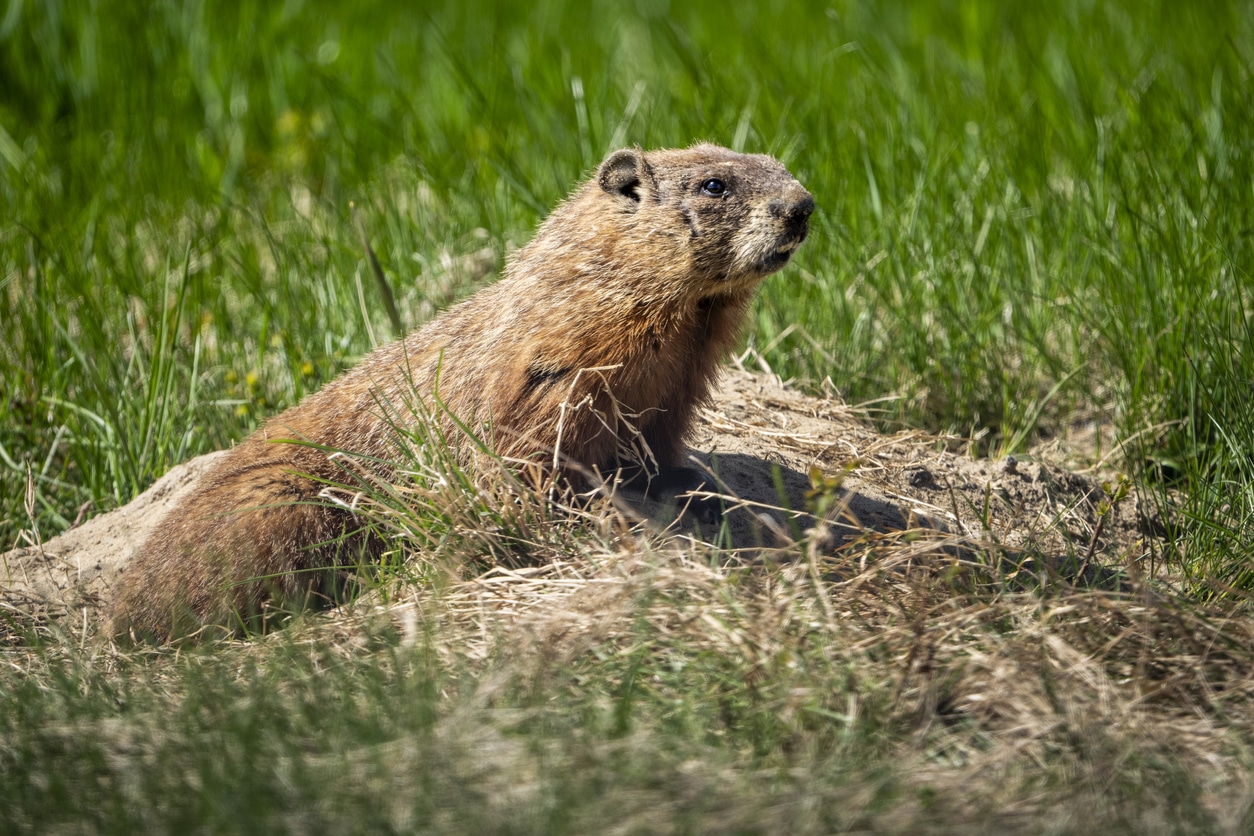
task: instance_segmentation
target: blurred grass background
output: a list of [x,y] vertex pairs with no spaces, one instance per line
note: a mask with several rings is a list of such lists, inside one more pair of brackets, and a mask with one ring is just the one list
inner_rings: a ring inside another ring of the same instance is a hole
[[[1143,499],[1181,507],[1168,517],[1173,565],[1196,581],[1199,595],[1254,586],[1254,9],[1243,2],[7,2],[0,6],[0,548],[34,526],[45,539],[90,514],[127,502],[175,463],[241,437],[394,335],[367,266],[351,203],[396,292],[406,328],[489,282],[538,222],[612,147],[685,145],[701,139],[780,157],[817,197],[813,234],[792,265],[766,283],[754,309],[745,342],[782,376],[819,388],[826,379],[851,403],[872,403],[883,426],[959,432],[983,455],[1017,453],[1096,426],[1101,443],[1089,453],[1130,474]],[[104,831],[185,825],[231,830],[245,820],[315,830],[317,822],[401,829],[412,820],[443,830],[438,815],[512,832],[574,832],[644,798],[664,823],[696,831],[753,806],[757,833],[783,821],[812,832],[864,825],[906,797],[893,774],[904,749],[927,771],[979,754],[946,746],[967,730],[935,696],[919,711],[889,696],[875,647],[862,656],[814,637],[803,619],[784,632],[788,651],[762,681],[733,656],[712,655],[652,629],[642,616],[631,654],[609,645],[556,672],[541,658],[494,691],[492,659],[482,677],[395,650],[395,637],[343,653],[288,645],[122,666],[56,652],[0,677],[0,823],[36,831],[43,822]],[[1039,733],[1052,773],[994,771],[978,810],[995,812],[1008,796],[1027,804],[1050,786],[1066,806],[1099,818],[1056,822],[1059,832],[1080,832],[1100,820],[1126,832],[1143,832],[1145,810],[1168,805],[1182,830],[1206,829],[1198,799],[1210,791],[1166,743],[1126,743],[1112,724]],[[502,814],[485,797],[510,799],[471,753],[503,751],[546,780],[528,806]],[[1073,807],[1067,775],[1114,794],[1117,801]],[[1020,615],[993,617],[971,646],[993,647]],[[933,612],[928,594],[904,603],[905,623]],[[726,616],[750,635],[766,617],[754,611]],[[925,812],[951,802],[924,788],[915,799]]]
[[[9,3],[0,26],[0,194],[7,208],[0,239],[6,341],[1,355],[5,508],[20,508],[28,462],[38,475],[41,529],[53,534],[88,500],[100,509],[126,501],[177,460],[225,443],[353,361],[389,332],[369,283],[357,293],[364,258],[347,209],[355,199],[413,326],[473,288],[603,154],[617,145],[672,146],[703,139],[780,156],[820,199],[815,234],[794,269],[766,284],[749,335],[778,373],[817,382],[829,377],[850,401],[878,400],[887,419],[987,436],[987,452],[1012,452],[1077,415],[1115,420],[1119,437],[1142,439],[1128,468],[1158,464],[1195,494],[1236,462],[1218,449],[1249,442],[1251,205],[1250,15],[1244,6],[1065,2],[1009,8],[994,3],[758,5],[723,15],[699,4],[431,4],[422,11],[355,3]],[[471,252],[479,269],[452,270]]]
[[0,290],[0,457],[5,543],[24,527],[29,465],[38,527],[45,537],[65,528],[87,502],[96,512],[124,503],[177,461],[230,442],[392,336],[348,211],[353,201],[399,297],[408,328],[492,278],[510,249],[614,146],[681,146],[702,139],[779,156],[819,199],[814,235],[792,268],[764,286],[747,338],[776,372],[814,385],[828,378],[850,402],[875,402],[885,422],[971,434],[980,453],[1010,454],[1077,424],[1109,422],[1126,447],[1113,460],[1152,493],[1183,488],[1190,505],[1171,533],[1196,574],[1248,586],[1251,524],[1251,259],[1254,18],[1248,5],[1096,2],[764,3],[724,11],[706,3],[445,3],[413,8],[370,3],[9,2],[0,21]]

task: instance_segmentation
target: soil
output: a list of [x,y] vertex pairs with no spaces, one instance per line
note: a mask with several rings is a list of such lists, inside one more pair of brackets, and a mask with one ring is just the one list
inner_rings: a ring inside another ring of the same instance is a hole
[[[863,417],[837,399],[808,397],[767,376],[728,370],[692,439],[693,463],[715,474],[724,492],[726,530],[703,536],[749,551],[785,546],[802,539],[835,550],[856,543],[929,540],[951,550],[976,549],[1014,556],[1032,554],[1046,566],[1115,567],[1134,565],[1152,543],[1153,515],[1130,495],[1107,508],[1107,493],[1098,479],[1036,458],[975,459],[954,450],[955,440],[911,431],[888,436],[874,431]],[[128,505],[97,517],[39,545],[16,548],[0,557],[0,610],[6,617],[0,635],[16,642],[32,628],[58,623],[74,631],[95,632],[107,613],[114,587],[138,546],[184,493],[189,491],[221,453],[212,453],[178,465]],[[701,527],[686,522],[675,527],[677,537],[702,538]],[[647,508],[659,526],[674,509]]]

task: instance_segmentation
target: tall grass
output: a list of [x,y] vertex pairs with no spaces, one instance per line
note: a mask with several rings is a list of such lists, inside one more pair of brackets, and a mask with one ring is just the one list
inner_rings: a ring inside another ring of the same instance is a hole
[[[780,155],[820,199],[815,233],[792,270],[766,284],[749,335],[776,371],[815,382],[828,378],[852,401],[876,400],[886,419],[980,435],[991,453],[1017,452],[1080,416],[1114,420],[1120,438],[1135,439],[1121,465],[1191,497],[1179,534],[1194,569],[1230,580],[1245,576],[1247,523],[1215,496],[1214,485],[1248,484],[1242,451],[1254,443],[1244,419],[1250,369],[1250,185],[1252,17],[1244,5],[1082,3],[776,4],[722,14],[699,4],[447,4],[419,10],[313,3],[10,4],[0,27],[0,196],[7,207],[0,236],[0,316],[9,324],[0,364],[4,507],[19,508],[28,464],[39,482],[38,525],[50,534],[66,526],[84,501],[101,510],[127,500],[178,459],[227,443],[391,336],[347,207],[354,200],[412,327],[482,283],[555,201],[613,145],[674,146],[703,138]],[[9,512],[4,540],[28,522]]]
[[[763,3],[588,2],[379,4],[319,1],[10,2],[0,19],[0,548],[33,526],[45,540],[81,516],[124,504],[177,461],[230,443],[394,336],[350,207],[379,258],[408,329],[489,281],[553,205],[614,146],[682,146],[701,139],[779,156],[819,200],[810,241],[756,301],[746,338],[776,372],[875,406],[884,424],[968,433],[979,453],[1017,454],[1083,423],[1111,424],[1118,447],[1094,451],[1164,509],[1174,563],[1204,595],[1243,597],[1254,585],[1254,419],[1248,406],[1254,377],[1254,6],[1121,0]],[[1205,783],[1202,768],[1249,772],[1247,623],[1226,610],[1179,611],[1148,595],[1123,609],[1106,597],[962,596],[940,575],[863,578],[837,588],[778,572],[630,560],[601,554],[613,582],[577,574],[594,561],[571,559],[546,595],[586,581],[588,604],[574,613],[436,600],[408,634],[388,623],[152,659],[58,646],[13,651],[0,677],[0,830],[172,830],[177,827],[585,832],[610,820],[641,831],[1036,830],[1031,814],[1049,815],[1058,832],[1249,829],[1242,784]],[[448,508],[412,509],[410,535],[444,548]],[[519,538],[552,536],[543,507],[520,507]],[[1232,803],[1230,821],[1212,815],[1216,797]]]

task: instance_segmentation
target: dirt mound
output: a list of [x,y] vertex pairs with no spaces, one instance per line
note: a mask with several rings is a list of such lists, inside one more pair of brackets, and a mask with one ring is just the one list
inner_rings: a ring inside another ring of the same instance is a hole
[[221,455],[222,451],[206,454],[175,467],[127,505],[99,516],[42,544],[14,549],[0,556],[0,607],[13,627],[34,626],[76,615],[88,631],[97,625],[111,600],[113,586],[148,533]]
[[[847,539],[870,530],[882,533],[906,531],[941,533],[973,545],[1036,550],[1060,556],[1101,556],[1108,564],[1139,556],[1152,516],[1130,495],[1110,503],[1112,486],[1043,461],[1010,457],[998,461],[972,458],[949,450],[960,440],[911,431],[886,436],[874,431],[858,413],[839,401],[805,396],[766,376],[729,371],[694,440],[699,459],[716,471],[729,493],[755,503],[822,512],[824,491],[832,495],[824,518]],[[813,518],[795,513],[782,516],[813,524]],[[736,543],[752,541],[748,532],[737,531]],[[778,518],[780,510],[765,512]]]
[[[1144,519],[1132,496],[1111,504],[1098,481],[1036,460],[975,460],[946,450],[944,440],[918,433],[878,434],[840,401],[805,396],[768,377],[730,370],[698,427],[692,458],[716,476],[727,498],[726,530],[703,536],[743,550],[782,546],[807,537],[833,549],[854,542],[897,542],[903,538],[943,538],[951,548],[993,547],[1013,554],[1027,548],[1051,561],[1075,561],[1122,565],[1141,556],[1146,541]],[[0,557],[0,609],[5,612],[11,638],[48,622],[62,622],[65,629],[94,632],[107,609],[116,581],[147,534],[221,454],[213,453],[177,466],[134,501],[37,546],[17,548]],[[679,535],[702,538],[703,532],[687,527]]]

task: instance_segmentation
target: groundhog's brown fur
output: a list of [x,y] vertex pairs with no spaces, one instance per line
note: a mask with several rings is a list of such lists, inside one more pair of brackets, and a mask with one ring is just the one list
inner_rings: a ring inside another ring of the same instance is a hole
[[[783,266],[805,237],[814,200],[775,159],[702,144],[685,150],[614,151],[591,179],[548,217],[532,241],[517,253],[501,279],[406,338],[372,352],[361,364],[267,423],[228,454],[139,550],[117,593],[112,629],[164,640],[208,625],[229,625],[256,615],[267,598],[300,599],[324,584],[326,572],[311,571],[339,565],[378,544],[340,537],[357,528],[350,512],[319,499],[320,480],[343,482],[346,474],[320,446],[384,460],[394,457],[396,408],[436,389],[450,414],[487,433],[503,456],[553,459],[555,448],[565,460],[605,473],[617,465],[621,441],[644,442],[661,469],[683,462],[685,435],[736,335],[753,292],[763,277]],[[450,440],[460,436],[445,416],[445,432]],[[297,438],[319,446],[273,442]]]

